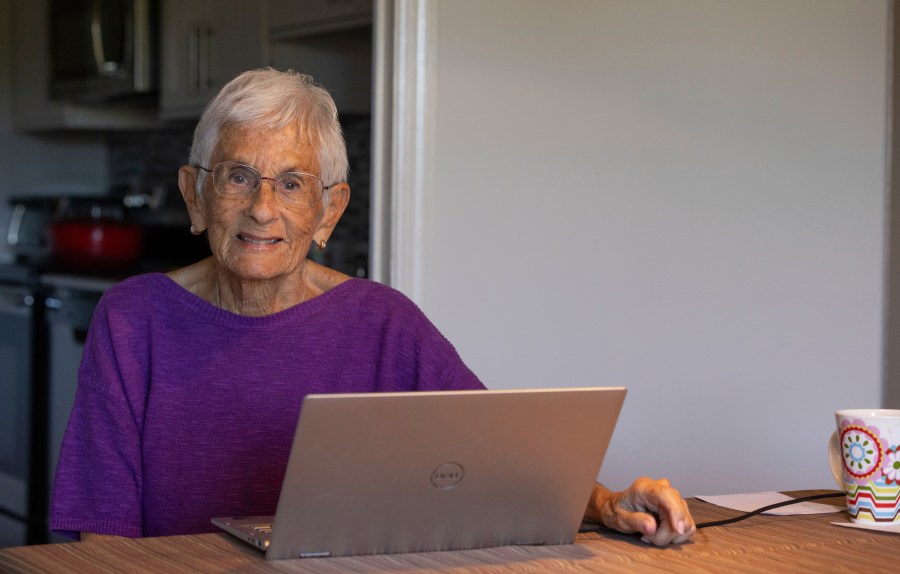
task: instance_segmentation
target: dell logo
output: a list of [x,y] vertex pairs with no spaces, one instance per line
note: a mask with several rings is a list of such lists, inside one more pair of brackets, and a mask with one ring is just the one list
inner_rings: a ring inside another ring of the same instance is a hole
[[431,474],[431,481],[434,486],[440,489],[449,489],[457,485],[464,478],[464,468],[460,464],[452,462],[448,462],[437,467]]

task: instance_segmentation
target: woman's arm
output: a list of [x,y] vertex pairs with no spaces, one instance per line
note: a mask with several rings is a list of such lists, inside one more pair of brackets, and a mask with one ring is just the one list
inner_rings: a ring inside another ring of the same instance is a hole
[[[143,414],[144,379],[122,362],[122,358],[135,356],[134,348],[147,347],[130,317],[124,317],[109,306],[107,296],[115,287],[106,293],[94,313],[78,373],[78,386],[61,447],[54,484],[49,521],[51,530],[74,538],[82,532],[140,536],[142,520],[141,507],[141,436],[137,417]],[[126,383],[126,375],[136,382],[129,387]]]
[[644,477],[637,479],[626,491],[612,492],[600,483],[595,485],[585,516],[586,519],[625,533],[642,533],[642,541],[659,546],[682,543],[688,540],[696,530],[694,522],[686,503],[666,479],[655,480]]

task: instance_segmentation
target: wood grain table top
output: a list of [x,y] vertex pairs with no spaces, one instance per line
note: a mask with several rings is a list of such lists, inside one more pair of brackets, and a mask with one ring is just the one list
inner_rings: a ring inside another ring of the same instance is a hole
[[[242,572],[443,572],[490,573],[513,572],[622,572],[651,571],[682,572],[797,572],[804,571],[873,573],[896,571],[900,562],[900,535],[841,527],[830,523],[849,521],[845,511],[834,514],[782,516],[762,515],[728,525],[700,529],[688,544],[658,549],[641,542],[637,536],[604,531],[579,534],[574,544],[557,546],[515,546],[461,551],[332,558],[265,561],[263,553],[223,533],[136,539],[117,539],[0,549],[0,572],[96,573],[143,572],[200,573]],[[691,498],[689,504],[697,523],[729,518],[740,513]],[[843,498],[819,501],[843,507]],[[799,496],[823,491],[796,491],[788,494]]]

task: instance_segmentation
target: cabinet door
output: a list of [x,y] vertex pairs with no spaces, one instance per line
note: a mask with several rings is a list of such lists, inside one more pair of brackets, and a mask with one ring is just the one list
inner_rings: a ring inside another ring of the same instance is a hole
[[203,107],[227,82],[242,71],[263,66],[265,62],[264,50],[265,42],[262,4],[237,0],[165,0],[163,6],[161,115],[166,118],[197,118]]
[[200,41],[207,27],[206,14],[207,0],[165,0],[163,4],[161,34],[161,85],[160,104],[163,117],[173,117],[186,116],[203,106],[206,90],[200,79],[201,57]]
[[273,39],[281,40],[296,36],[345,29],[368,24],[372,22],[373,4],[372,0],[268,0],[268,13],[269,33]]
[[264,21],[264,2],[248,2],[244,0],[212,0],[212,25],[209,48],[210,50],[208,83],[213,95],[236,76],[245,71],[262,67],[266,64],[266,37]]

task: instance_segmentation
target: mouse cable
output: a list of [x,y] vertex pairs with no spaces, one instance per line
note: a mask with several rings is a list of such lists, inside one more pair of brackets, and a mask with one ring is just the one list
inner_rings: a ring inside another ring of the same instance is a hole
[[833,492],[829,493],[806,496],[765,506],[732,518],[708,522],[700,523],[695,525],[698,530],[702,528],[725,525],[737,522],[765,512],[770,510],[803,502],[827,498],[842,497],[846,495],[842,492]]

